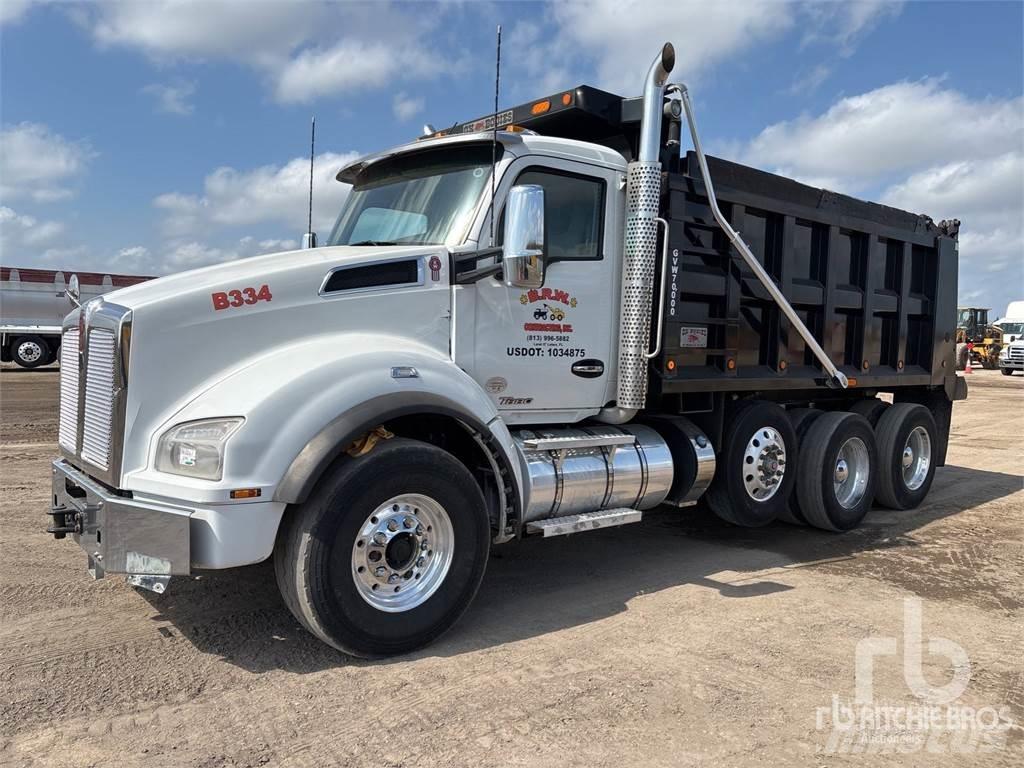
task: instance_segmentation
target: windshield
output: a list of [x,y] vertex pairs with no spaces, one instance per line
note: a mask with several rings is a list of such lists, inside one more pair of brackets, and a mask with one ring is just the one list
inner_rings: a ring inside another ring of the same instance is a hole
[[1004,334],[1020,334],[1024,333],[1024,322],[1002,322],[999,327]]
[[439,148],[403,154],[375,162],[360,174],[344,205],[329,239],[328,245],[441,245],[458,244],[464,239],[472,212],[489,177],[492,158],[492,147],[488,144]]

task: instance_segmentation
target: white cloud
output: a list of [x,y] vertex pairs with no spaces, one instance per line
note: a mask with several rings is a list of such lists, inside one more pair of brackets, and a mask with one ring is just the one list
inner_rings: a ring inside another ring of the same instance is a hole
[[819,64],[808,70],[798,74],[787,91],[792,95],[797,96],[805,96],[813,93],[832,75],[832,69],[829,65],[823,64]]
[[[286,227],[293,232],[304,232],[307,215],[309,180],[309,161],[305,158],[296,158],[281,166],[269,165],[245,171],[229,167],[219,167],[205,177],[202,194],[184,194],[175,192],[159,195],[153,204],[164,213],[163,232],[170,237],[194,237],[233,228],[267,224]],[[325,234],[333,222],[350,187],[335,180],[335,176],[340,168],[358,157],[358,153],[323,153],[316,156],[314,182],[314,228]]]
[[39,221],[33,216],[20,213],[6,206],[0,206],[0,261],[10,265],[30,265],[35,260],[40,249],[50,243],[54,242],[64,231],[64,224],[56,221]]
[[[283,0],[150,0],[107,0],[85,10],[83,22],[101,47],[124,47],[137,50],[161,63],[188,60],[222,59],[241,63],[261,73],[279,102],[307,102],[320,97],[378,87],[399,75],[407,79],[430,78],[453,68],[451,55],[439,56],[423,39],[437,22],[435,14],[426,15],[419,9],[386,3],[290,2]],[[437,6],[438,13],[447,12],[448,6]]]
[[72,196],[73,190],[71,184],[77,176],[81,175],[94,154],[85,142],[73,142],[51,131],[44,125],[26,122],[0,129],[0,198],[7,200],[29,198],[37,202],[47,202]]
[[97,4],[90,19],[94,38],[101,46],[119,46],[136,48],[157,59],[170,59],[182,57],[205,58],[229,58],[252,62],[267,57],[284,56],[314,33],[324,18],[325,6],[320,3],[297,3],[278,0],[262,0],[257,3],[245,0],[109,0]]
[[409,120],[421,112],[425,109],[425,98],[410,96],[404,92],[400,92],[395,95],[392,105],[393,111],[396,118],[403,121]]
[[386,41],[372,42],[350,39],[343,39],[334,46],[326,49],[314,48],[303,51],[284,66],[277,76],[276,97],[283,102],[306,102],[323,95],[383,85],[391,79],[400,66],[394,50]]
[[843,192],[881,200],[887,204],[940,219],[960,218],[960,301],[983,302],[997,309],[1024,293],[1024,98],[972,99],[932,79],[916,82],[900,82],[840,100],[819,116],[808,115],[769,126],[736,152],[744,162]]
[[[562,52],[573,51],[596,66],[598,86],[629,95],[639,94],[642,86],[642,78],[662,43],[668,41],[674,43],[676,58],[673,80],[688,81],[741,50],[775,37],[793,25],[794,5],[738,0],[727,3],[709,3],[703,0],[589,0],[585,2],[556,3],[552,8],[553,19],[557,24],[556,45],[546,45],[543,52],[532,57],[538,72],[551,66],[566,67],[559,59]],[[521,28],[514,31],[518,37],[531,32]],[[557,88],[570,84],[562,82]]]
[[269,253],[297,249],[297,241],[272,239],[259,241],[251,236],[245,236],[228,246],[218,247],[195,241],[186,242],[173,247],[163,256],[159,270],[164,273],[181,271],[211,264],[236,260]]
[[940,80],[930,79],[914,82],[898,82],[858,95],[843,98],[819,116],[806,116],[766,127],[744,150],[744,161],[761,166],[771,166],[802,179],[843,179],[847,189],[858,190],[867,184],[957,158],[993,156],[1020,148],[1024,113],[1024,98],[1001,100],[973,100],[952,89],[944,89]]
[[0,25],[14,23],[22,19],[32,4],[34,0],[3,0],[0,4]]
[[839,54],[845,57],[852,54],[858,42],[881,22],[899,15],[902,10],[903,3],[896,0],[847,0],[843,2],[822,2],[810,3],[801,8],[806,20],[804,36],[804,45],[820,43],[837,48]]
[[147,85],[141,89],[144,94],[151,96],[155,99],[155,109],[160,112],[179,115],[188,115],[194,113],[194,106],[190,101],[196,90],[195,83],[182,81],[171,84],[163,84],[155,83]]

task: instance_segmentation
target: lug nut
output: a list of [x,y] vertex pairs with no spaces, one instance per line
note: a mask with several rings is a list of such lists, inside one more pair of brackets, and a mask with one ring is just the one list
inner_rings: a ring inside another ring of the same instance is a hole
[[388,520],[387,526],[388,530],[393,532],[398,530],[398,523],[395,519]]
[[378,545],[383,545],[387,543],[387,536],[383,532],[379,532],[373,535],[373,542]]
[[393,584],[399,581],[401,577],[398,573],[393,573],[388,576],[388,583]]
[[377,567],[374,572],[377,577],[383,577],[386,575],[387,571],[386,567],[382,565]]
[[428,546],[428,541],[424,539],[424,540],[421,541],[420,545],[420,549],[422,550],[426,550]]
[[425,567],[424,566],[426,562],[426,558],[421,556],[417,561],[415,565],[419,568]]
[[424,529],[422,525],[417,525],[415,531],[416,535],[421,535],[424,533]]
[[416,526],[416,522],[415,518],[411,517],[406,517],[403,521],[403,525],[405,529],[410,529]]

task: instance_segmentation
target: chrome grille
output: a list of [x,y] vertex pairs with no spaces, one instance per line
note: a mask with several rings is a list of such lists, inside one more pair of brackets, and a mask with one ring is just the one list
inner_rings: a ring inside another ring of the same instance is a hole
[[1020,346],[1010,345],[1008,352],[1008,358],[1016,362],[1024,362],[1024,346]]
[[92,328],[88,336],[87,361],[85,381],[84,414],[81,455],[83,459],[104,470],[109,468],[114,405],[116,346],[114,333],[105,329]]
[[71,452],[75,452],[77,448],[77,433],[79,390],[79,334],[76,328],[63,334],[62,340],[59,400],[59,424],[58,437],[60,446]]

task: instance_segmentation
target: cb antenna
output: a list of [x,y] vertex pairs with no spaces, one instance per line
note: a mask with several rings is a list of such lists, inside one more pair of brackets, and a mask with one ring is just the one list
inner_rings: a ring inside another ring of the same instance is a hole
[[315,140],[315,117],[313,115],[311,125],[310,166],[308,208],[307,231],[303,238],[303,248],[315,248],[317,244],[315,231],[313,233],[312,226],[313,192],[314,162]]
[[494,206],[495,198],[497,141],[499,98],[500,74],[501,30],[501,25],[497,25],[496,63],[495,92],[492,132],[492,158],[491,181],[491,208],[490,231],[490,243],[493,248],[495,244],[495,225],[496,211]]

